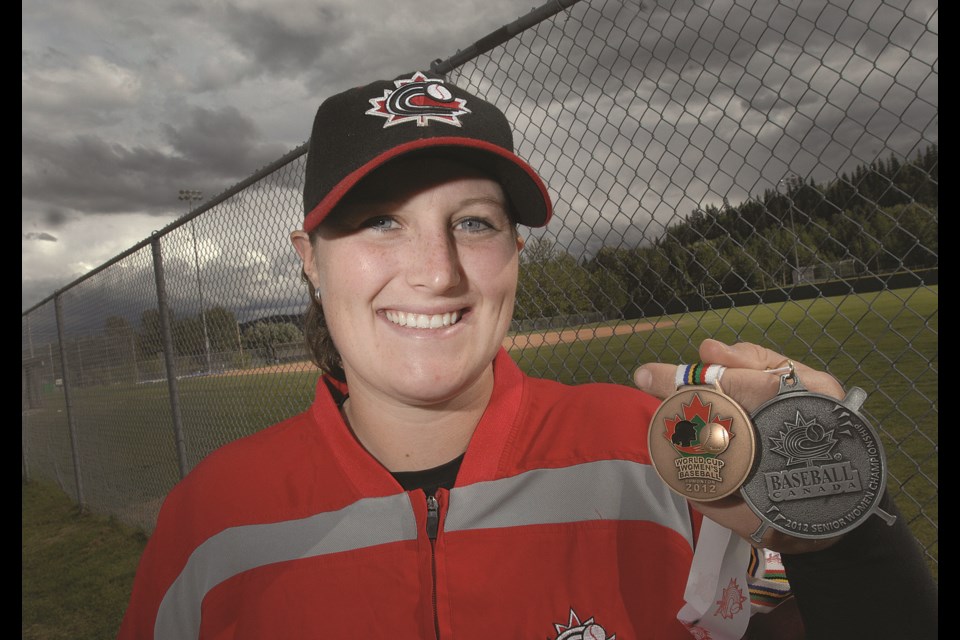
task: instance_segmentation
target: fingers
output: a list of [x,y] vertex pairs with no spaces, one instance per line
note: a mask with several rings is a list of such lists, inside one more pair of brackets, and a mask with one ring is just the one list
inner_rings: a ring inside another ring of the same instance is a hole
[[761,370],[779,367],[787,362],[787,358],[783,355],[756,344],[743,342],[731,345],[712,339],[706,339],[701,344],[699,351],[702,362],[719,364],[729,367]]
[[[751,343],[726,344],[717,340],[707,339],[700,346],[699,352],[702,362],[727,366],[721,382],[722,390],[746,409],[750,413],[778,393],[782,374],[765,371],[784,367],[789,362],[785,356],[770,349]],[[676,364],[650,363],[641,366],[634,374],[634,382],[641,389],[658,398],[665,398],[676,391]],[[842,399],[844,395],[843,387],[830,374],[813,369],[801,363],[794,362],[795,371],[808,390]]]
[[[724,372],[721,386],[723,391],[750,412],[775,395],[779,389],[779,376],[755,370],[729,368]],[[664,399],[677,391],[676,380],[677,365],[657,363],[649,363],[641,366],[634,374],[634,382],[640,389],[657,398]]]
[[[752,544],[757,545],[750,537],[760,525],[761,520],[739,496],[729,496],[720,500],[709,502],[689,502],[690,506],[717,523],[733,531]],[[822,550],[839,542],[842,536],[820,539],[808,539],[791,536],[769,527],[763,535],[761,546],[774,551],[793,554]]]
[[677,365],[658,363],[649,363],[641,366],[634,374],[634,383],[642,390],[655,397],[663,399],[676,391],[676,384],[675,377],[677,369]]
[[756,344],[746,342],[727,345],[717,340],[707,339],[700,346],[700,356],[704,362],[720,364],[728,367],[760,370],[771,369],[780,369],[792,362],[796,371],[802,378],[806,387],[812,391],[816,387],[818,392],[843,398],[842,386],[829,374],[812,368],[801,362],[792,361],[782,354]]
[[722,390],[744,408],[747,412],[751,413],[778,393],[780,386],[780,376],[752,369],[735,369],[729,368],[724,374],[722,381]]

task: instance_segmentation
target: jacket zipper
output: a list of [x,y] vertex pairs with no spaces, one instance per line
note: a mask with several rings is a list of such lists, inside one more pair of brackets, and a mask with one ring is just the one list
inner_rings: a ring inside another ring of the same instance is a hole
[[436,549],[435,550],[436,541],[439,531],[439,502],[435,495],[428,495],[426,498],[427,509],[426,530],[431,547],[431,567],[433,584],[432,585],[432,600],[436,640],[440,639],[439,619],[437,605],[437,582]]

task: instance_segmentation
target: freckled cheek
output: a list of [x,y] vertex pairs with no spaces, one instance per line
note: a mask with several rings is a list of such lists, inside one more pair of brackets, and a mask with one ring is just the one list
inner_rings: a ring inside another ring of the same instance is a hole
[[519,261],[516,250],[492,253],[488,252],[471,255],[464,255],[462,258],[464,270],[474,283],[483,288],[489,290],[492,295],[497,289],[513,298],[515,294],[518,276]]
[[318,273],[322,291],[326,297],[339,296],[346,296],[347,301],[355,302],[364,297],[374,295],[388,279],[394,265],[390,257],[382,252],[373,252],[345,248],[326,253],[318,262]]
[[351,275],[359,282],[385,281],[396,269],[397,259],[391,252],[367,252],[365,253],[357,253],[344,257],[350,264]]

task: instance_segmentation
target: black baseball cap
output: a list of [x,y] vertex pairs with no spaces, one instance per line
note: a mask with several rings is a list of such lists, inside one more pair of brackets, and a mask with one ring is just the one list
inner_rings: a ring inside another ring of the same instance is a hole
[[499,181],[511,203],[516,222],[533,227],[545,226],[552,214],[552,205],[546,186],[534,170],[514,153],[512,131],[506,117],[497,107],[441,79],[435,79],[416,71],[391,80],[378,81],[331,96],[320,105],[315,118],[307,156],[303,194],[305,219],[303,229],[308,232],[320,224],[348,192],[365,177],[389,161],[408,154],[430,149],[454,154],[483,168]]

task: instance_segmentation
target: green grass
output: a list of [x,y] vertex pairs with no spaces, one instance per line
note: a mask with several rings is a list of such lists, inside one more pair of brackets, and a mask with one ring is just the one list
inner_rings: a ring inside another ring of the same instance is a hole
[[[161,383],[81,387],[72,391],[71,400],[83,472],[83,483],[88,504],[94,511],[117,514],[125,521],[151,530],[159,502],[179,479],[179,467],[167,383]],[[193,467],[211,451],[228,442],[262,429],[306,408],[312,399],[317,375],[315,371],[183,379],[179,381],[180,409],[189,468]],[[64,398],[61,392],[48,397],[42,409],[30,411],[25,417],[27,458],[30,468],[44,469],[48,478],[52,467],[59,470],[58,481],[76,496]]]
[[[829,369],[847,386],[858,385],[870,393],[864,411],[881,430],[891,469],[890,488],[935,567],[938,556],[938,286],[842,297],[684,314],[647,320],[665,323],[656,330],[568,344],[524,349],[511,354],[528,373],[575,383],[599,380],[630,384],[630,373],[643,361],[690,362],[697,360],[696,346],[705,337],[758,342],[812,366]],[[166,383],[78,388],[72,395],[87,502],[94,511],[109,513],[150,530],[160,501],[178,479],[178,466]],[[306,408],[312,399],[316,372],[302,371],[227,377],[188,378],[180,381],[181,408],[189,467],[218,446],[261,429]],[[30,411],[24,420],[28,464],[38,469],[56,468],[60,484],[74,494],[72,464],[62,393],[54,393],[42,409]]]
[[95,640],[116,637],[132,584],[137,562],[146,542],[145,535],[101,516],[81,515],[65,494],[53,485],[42,483],[24,483],[22,487],[22,638],[29,640]]

